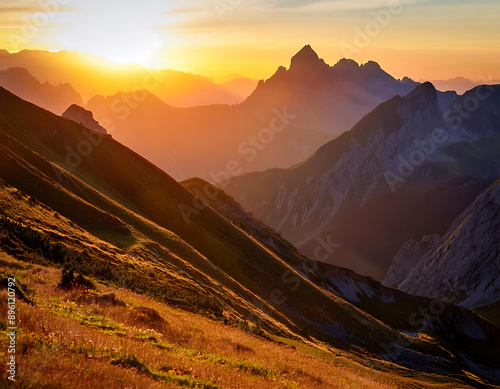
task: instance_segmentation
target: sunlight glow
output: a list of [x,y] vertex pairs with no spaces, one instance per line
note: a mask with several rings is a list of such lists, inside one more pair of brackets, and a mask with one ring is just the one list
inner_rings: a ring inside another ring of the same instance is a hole
[[67,32],[60,38],[64,47],[68,49],[95,54],[113,62],[121,64],[137,63],[150,67],[154,67],[157,50],[164,49],[166,45],[161,39],[156,28],[164,23],[163,6],[157,2],[153,2],[148,6],[136,3],[132,4],[128,1],[110,1],[105,3],[91,0],[80,5],[77,18],[71,13],[60,15],[61,20],[67,27]]

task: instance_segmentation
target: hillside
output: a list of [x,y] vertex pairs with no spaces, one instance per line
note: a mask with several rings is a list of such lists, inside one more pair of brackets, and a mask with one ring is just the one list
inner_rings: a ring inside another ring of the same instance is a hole
[[[123,286],[173,306],[196,312],[229,325],[242,327],[255,334],[270,338],[279,337],[304,344],[346,352],[353,361],[377,368],[387,360],[387,346],[409,337],[359,309],[294,269],[289,257],[268,246],[237,226],[212,207],[195,208],[200,200],[155,166],[109,137],[90,132],[79,124],[56,116],[18,98],[5,90],[0,88],[0,174],[4,194],[2,198],[2,230],[8,231],[1,247],[11,255],[26,262],[69,269],[111,286]],[[478,385],[477,374],[495,382],[497,374],[492,363],[494,349],[485,349],[481,341],[470,347],[468,342],[458,344],[459,351],[442,352],[439,332],[432,340],[417,339],[410,341],[390,366],[397,371],[401,366],[441,375],[454,374],[464,383]],[[481,330],[487,334],[497,332],[486,322],[478,320]],[[90,144],[92,150],[75,161],[76,150],[81,151]],[[488,335],[486,341],[490,346],[497,337]]]
[[[182,183],[199,197],[205,204],[221,211],[230,220],[285,256],[285,260],[299,273],[306,274],[311,281],[347,301],[400,332],[406,334],[411,334],[421,339],[439,339],[440,348],[445,349],[456,355],[461,355],[463,351],[479,347],[478,336],[469,337],[471,333],[481,334],[486,327],[491,334],[494,339],[498,330],[474,313],[457,306],[463,300],[463,290],[452,283],[443,285],[439,288],[439,295],[433,299],[415,296],[384,286],[368,277],[358,275],[350,270],[314,261],[304,257],[292,246],[268,227],[255,219],[251,214],[245,213],[236,201],[219,189],[200,179],[196,178]],[[497,323],[494,314],[496,310],[492,307],[481,311],[480,315]],[[393,361],[397,361],[403,353],[395,346],[388,354]],[[480,337],[486,340],[480,348],[489,349],[488,336]],[[465,359],[460,362],[468,365],[469,361]],[[426,347],[433,347],[431,341]],[[441,351],[435,350],[438,356]],[[429,312],[428,316],[421,312]],[[272,235],[273,239],[265,238]]]
[[[2,178],[12,185],[30,194],[82,227],[106,239],[111,229],[112,235],[110,241],[145,240],[144,246],[160,244],[165,245],[159,249],[168,257],[178,257],[177,262],[189,261],[182,269],[199,281],[202,287],[212,291],[219,289],[216,294],[222,305],[234,305],[232,315],[250,317],[256,314],[256,320],[266,326],[271,323],[270,315],[290,325],[291,316],[297,319],[309,334],[325,335],[313,321],[308,323],[293,311],[285,313],[281,309],[290,310],[291,306],[275,306],[269,301],[271,292],[277,288],[288,289],[288,285],[282,281],[275,283],[287,269],[286,265],[277,257],[211,209],[203,209],[187,224],[182,209],[194,203],[193,196],[160,170],[108,137],[101,138],[103,143],[95,148],[91,156],[75,167],[68,167],[74,173],[94,185],[93,189],[70,173],[54,169],[49,162],[7,136],[3,134]],[[10,134],[15,135],[32,147],[48,156],[55,156],[56,161],[65,164],[66,146],[77,148],[77,144],[84,139],[79,125],[43,112],[4,93],[2,97],[4,106],[21,104],[16,127],[2,128]],[[315,315],[312,306],[325,307],[332,303],[332,297],[325,294],[304,279],[302,291],[308,293],[307,298],[294,303],[294,308]],[[37,126],[45,120],[52,122],[50,127],[60,131],[59,136],[36,133],[30,126],[34,120]],[[339,314],[350,322],[352,313],[351,308],[340,303],[332,306],[331,315]],[[248,305],[250,301],[258,301],[262,306],[261,311],[255,312]],[[155,235],[158,226],[168,229],[159,237]],[[192,288],[191,281],[184,279],[184,283],[183,288]],[[11,123],[15,109],[8,110]],[[20,113],[35,109],[31,116]],[[54,184],[59,175],[63,182]],[[109,199],[94,189],[99,188]],[[194,295],[201,294],[196,286]],[[236,298],[234,292],[244,299]],[[277,324],[275,330],[283,325]]]
[[[232,328],[121,288],[114,287],[95,282],[96,290],[77,288],[64,290],[57,287],[61,278],[61,271],[53,268],[19,261],[0,251],[0,274],[14,276],[19,287],[26,291],[25,300],[18,302],[19,321],[22,326],[17,345],[21,350],[17,387],[40,386],[52,386],[78,388],[98,387],[121,388],[125,385],[134,388],[201,388],[210,389],[236,387],[243,388],[300,388],[337,387],[376,388],[384,389],[404,387],[414,389],[437,385],[441,388],[470,388],[454,379],[430,374],[417,374],[385,364],[387,371],[381,372],[364,367],[341,352],[280,338],[273,342],[263,339],[237,328]],[[6,320],[2,316],[0,348],[6,348]],[[2,313],[6,308],[6,293],[3,289],[0,293]]]

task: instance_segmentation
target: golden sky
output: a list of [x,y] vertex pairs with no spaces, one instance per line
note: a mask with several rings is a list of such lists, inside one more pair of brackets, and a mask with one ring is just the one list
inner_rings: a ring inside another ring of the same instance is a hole
[[255,79],[268,78],[280,64],[288,66],[291,56],[306,44],[310,44],[325,61],[333,66],[340,58],[347,57],[363,63],[370,60],[378,61],[384,69],[396,77],[410,76],[415,79],[443,79],[462,76],[475,80],[484,79],[500,79],[500,1],[494,0],[268,0],[188,0],[181,1],[147,0],[28,0],[26,1],[0,1],[0,48],[15,51],[26,49],[75,50],[96,54],[118,63],[136,62],[153,67],[169,68],[206,75],[221,80],[228,75],[238,74]]

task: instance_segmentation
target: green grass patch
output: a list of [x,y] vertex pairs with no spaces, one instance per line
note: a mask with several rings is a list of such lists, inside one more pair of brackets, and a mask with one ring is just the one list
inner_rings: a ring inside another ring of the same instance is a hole
[[[151,344],[154,346],[180,356],[184,356],[191,360],[195,360],[224,366],[228,368],[245,372],[252,375],[263,377],[267,379],[271,379],[279,377],[280,373],[276,370],[256,363],[252,361],[227,357],[221,354],[206,352],[202,350],[194,348],[187,348],[167,343],[158,342],[152,339]],[[155,337],[148,337],[145,334],[142,338],[146,340]]]
[[[209,381],[202,379],[198,379],[188,375],[183,375],[179,376],[172,373],[162,371],[160,372],[152,370],[147,366],[138,358],[133,354],[131,355],[123,355],[111,360],[111,364],[121,366],[125,368],[130,368],[135,369],[140,373],[144,374],[155,380],[159,380],[167,382],[172,382],[179,386],[191,388],[212,389],[219,389],[219,386]],[[161,370],[166,370],[169,368],[164,368]]]
[[93,310],[84,308],[77,305],[76,303],[68,301],[61,301],[61,299],[55,298],[51,298],[46,306],[50,311],[59,316],[73,319],[79,322],[79,323],[112,335],[125,335],[126,331],[124,327],[114,321],[110,318],[98,313]]
[[278,378],[280,375],[276,370],[268,367],[266,367],[254,362],[240,359],[228,358],[222,355],[218,354],[209,353],[207,354],[203,354],[204,359],[215,364],[222,365],[227,367],[233,369],[245,372],[250,374],[268,379]]

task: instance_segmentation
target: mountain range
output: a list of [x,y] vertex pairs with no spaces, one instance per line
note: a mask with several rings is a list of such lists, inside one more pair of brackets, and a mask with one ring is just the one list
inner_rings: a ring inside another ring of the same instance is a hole
[[[348,131],[322,147],[307,160],[288,169],[271,169],[239,176],[223,183],[226,191],[258,218],[281,233],[304,253],[382,280],[397,250],[409,239],[419,240],[425,234],[443,234],[451,223],[481,192],[498,177],[499,154],[495,147],[499,133],[499,106],[500,90],[498,86],[478,87],[457,98],[447,109],[441,110],[437,90],[429,83],[424,83],[404,97],[397,96],[380,105]],[[317,255],[323,242],[330,242],[329,253]],[[470,101],[475,101],[474,110],[464,111]],[[455,109],[463,113],[463,117],[453,113]],[[482,92],[484,96],[482,102],[477,98]]]
[[24,68],[9,68],[5,70],[0,70],[0,85],[15,94],[31,102],[56,114],[60,115],[67,109],[69,105],[74,104],[83,105],[83,101],[81,97],[69,83],[53,85],[48,82],[41,83]]
[[[0,54],[0,70],[7,70],[11,68],[24,68],[34,77],[42,82],[70,84],[82,97],[85,102],[95,95],[113,95],[119,92],[131,92],[141,89],[148,89],[168,104],[181,107],[214,104],[235,104],[244,100],[255,88],[256,82],[252,80],[238,76],[219,85],[208,78],[199,75],[167,69],[150,69],[138,64],[128,65],[118,65],[91,54],[74,51],[61,51],[57,52],[30,50],[25,50],[15,53],[10,53],[4,50]],[[82,105],[81,101],[68,101],[66,108],[72,103]]]
[[[366,114],[381,103],[394,96],[407,94],[419,84],[407,79],[397,80],[382,70],[374,61],[361,66],[351,60],[342,60],[334,66],[328,66],[308,44],[292,58],[289,70],[282,66],[267,81],[260,81],[253,93],[243,103],[233,106],[211,106],[180,109],[165,105],[153,95],[147,93],[131,94],[120,94],[106,97],[98,96],[91,99],[85,107],[93,112],[100,122],[108,122],[113,128],[115,138],[128,145],[180,180],[198,177],[214,182],[218,176],[227,178],[244,173],[278,167],[288,167],[305,159],[326,143],[349,129]],[[439,93],[439,102],[443,107],[456,97],[454,92]]]
[[473,81],[469,79],[462,77],[456,77],[451,79],[443,80],[421,80],[418,82],[423,82],[428,81],[432,83],[436,88],[436,89],[444,92],[447,91],[453,91],[461,95],[462,94],[474,88],[483,84],[499,84],[500,82],[497,80],[487,79],[480,81]]
[[[427,382],[436,382],[452,375],[464,386],[488,387],[487,380],[500,383],[500,373],[495,366],[498,350],[499,331],[494,325],[470,311],[449,303],[425,326],[416,329],[404,311],[390,312],[389,305],[406,306],[411,312],[430,304],[429,300],[390,290],[367,278],[360,277],[349,271],[323,265],[302,255],[279,235],[244,212],[241,207],[216,188],[198,180],[185,182],[186,189],[161,170],[109,136],[95,132],[73,121],[52,114],[0,88],[0,173],[2,196],[2,227],[7,233],[2,239],[2,250],[24,261],[67,267],[100,281],[125,286],[173,305],[241,326],[271,339],[290,339],[323,348],[329,353],[341,350],[367,370],[377,366],[398,373],[400,368],[417,370],[425,373]],[[373,299],[366,309],[360,307],[368,301],[362,295]],[[412,328],[425,336],[413,334]],[[383,308],[376,310],[375,301]]]
[[[498,231],[500,160],[500,85],[477,85],[460,96],[453,92],[439,92],[432,83],[394,79],[372,60],[364,65],[345,59],[330,67],[307,45],[266,81],[261,81],[244,102],[181,108],[166,103],[166,96],[193,99],[228,99],[220,87],[199,76],[163,70],[155,91],[131,87],[146,71],[138,65],[120,67],[74,52],[23,52],[12,54],[0,50],[0,76],[7,88],[0,87],[0,277],[5,285],[13,273],[18,281],[23,352],[36,361],[34,352],[49,342],[58,362],[83,355],[106,369],[131,370],[135,377],[194,387],[218,388],[212,367],[192,371],[186,361],[213,365],[252,376],[256,387],[288,387],[292,379],[307,387],[327,387],[338,383],[337,367],[342,366],[346,376],[356,371],[355,386],[493,388],[500,384],[500,303]],[[318,367],[327,362],[336,367],[322,376],[282,366],[280,372],[248,362],[261,355],[240,344],[235,349],[249,360],[235,360],[204,348],[209,337],[234,345],[226,336],[203,331],[181,336],[176,323],[186,312],[212,330],[215,323],[244,337],[256,337],[286,359],[285,347],[307,355]],[[52,339],[76,317],[86,336],[96,330],[106,348],[77,346]],[[146,365],[137,356],[112,349],[111,339],[122,339],[120,348],[151,347],[159,351],[145,354],[143,360],[160,359],[158,352],[181,356],[185,367]],[[68,70],[75,63],[89,74],[88,86]],[[250,80],[236,79],[227,87],[242,90],[251,86]],[[100,88],[103,95],[92,97],[86,105],[71,85],[58,83],[67,79],[86,99]],[[131,318],[149,327],[140,331],[123,323]],[[154,304],[155,309],[136,306],[138,301]],[[28,375],[21,376],[26,387],[33,384]],[[48,313],[55,315],[50,323],[41,321]],[[167,323],[158,312],[168,311]],[[178,81],[188,89],[175,90]],[[163,343],[166,335],[176,344]],[[8,323],[0,318],[1,329]],[[17,63],[31,66],[13,68]],[[54,274],[62,276],[57,285]]]

